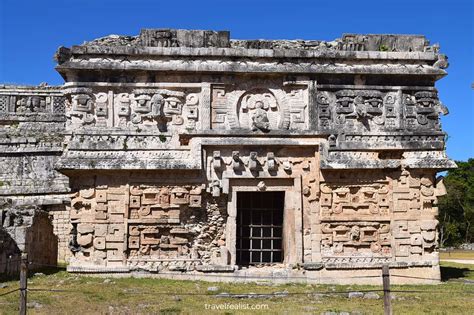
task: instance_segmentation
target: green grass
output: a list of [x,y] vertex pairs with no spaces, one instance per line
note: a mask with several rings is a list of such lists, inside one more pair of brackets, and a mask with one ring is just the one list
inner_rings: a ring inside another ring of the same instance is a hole
[[474,260],[474,251],[460,250],[454,250],[450,251],[446,251],[440,252],[440,259],[465,259]]
[[[289,284],[280,285],[249,283],[213,283],[201,281],[179,281],[162,279],[112,278],[104,283],[104,278],[79,276],[60,271],[48,270],[45,276],[31,276],[28,281],[29,288],[61,289],[66,292],[45,292],[29,291],[27,301],[40,303],[42,307],[29,309],[29,314],[136,314],[270,314],[319,314],[326,311],[345,312],[358,312],[362,314],[383,314],[383,300],[349,299],[344,294],[315,294],[315,292],[330,292],[381,289],[381,286],[345,286],[323,285]],[[470,314],[474,307],[474,284],[469,284],[465,280],[474,280],[474,265],[465,265],[453,263],[442,263],[442,274],[444,281],[438,285],[402,285],[392,286],[392,290],[416,290],[422,292],[410,293],[393,293],[396,297],[392,302],[395,314]],[[289,295],[285,297],[243,299],[215,297],[216,292],[207,292],[208,286],[218,286],[219,292],[236,293],[270,293],[288,291]],[[264,304],[269,305],[267,310],[216,311],[206,310],[205,304],[226,304],[236,305],[241,304],[257,305]],[[0,314],[18,314],[18,292],[15,293],[0,297]],[[0,290],[0,294],[18,287],[18,280],[5,281],[8,287]]]

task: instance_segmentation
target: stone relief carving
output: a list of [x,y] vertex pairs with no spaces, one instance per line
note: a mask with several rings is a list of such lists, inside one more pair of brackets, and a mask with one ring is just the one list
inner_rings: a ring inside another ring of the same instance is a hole
[[6,95],[0,95],[0,113],[4,113],[9,112],[9,110],[10,96]]
[[[367,131],[378,127],[375,126],[383,125],[385,121],[383,105],[383,95],[380,91],[364,90],[341,90],[334,93],[330,92],[319,92],[317,99],[320,123],[320,128],[324,129],[332,127],[337,129],[341,128],[356,128],[360,125],[364,126]],[[332,119],[332,125],[330,122]]]
[[207,191],[216,196],[220,196],[221,192],[225,194],[229,193],[229,179],[234,178],[289,178],[302,176],[304,194],[310,202],[315,201],[319,189],[316,178],[318,177],[316,166],[318,162],[314,155],[314,148],[297,149],[293,148],[266,147],[237,151],[233,151],[225,147],[221,147],[217,150],[210,149],[210,154],[206,157],[208,173],[207,177],[209,181]]
[[246,129],[254,131],[259,130],[265,132],[272,130],[284,129],[303,129],[307,128],[308,119],[307,108],[307,95],[306,86],[299,88],[289,88],[285,87],[281,88],[267,88],[265,87],[255,88],[248,84],[237,89],[234,87],[222,85],[213,85],[211,105],[212,107],[212,124],[214,129]]
[[66,117],[70,119],[70,123],[75,126],[84,126],[93,124],[95,122],[96,118],[93,112],[94,108],[93,109],[94,100],[93,95],[90,89],[80,89],[77,94],[71,95],[70,104],[68,104],[69,110],[66,111]]
[[212,94],[211,98],[212,110],[211,115],[212,113],[212,122],[213,128],[225,129],[226,117],[228,109],[227,108],[227,100],[226,89],[225,85],[212,85]]
[[138,38],[133,39],[136,44],[149,47],[230,47],[229,38],[229,32],[225,31],[190,30],[176,29],[142,29]]
[[17,103],[16,112],[20,113],[29,112],[42,112],[46,111],[46,100],[44,97],[36,96],[30,96],[21,99],[17,101]]
[[364,257],[380,256],[391,257],[391,243],[390,226],[388,222],[333,222],[329,223],[323,223],[321,229],[322,233],[321,248],[323,257],[342,256],[366,256]]
[[316,101],[318,108],[319,128],[323,130],[332,130],[369,131],[389,131],[402,127],[408,129],[423,129],[440,130],[439,123],[439,114],[447,114],[447,109],[438,101],[436,92],[428,91],[404,92],[406,91],[390,92],[375,90],[339,90],[337,91],[319,91],[316,97]]
[[241,128],[249,128],[255,131],[256,130],[267,131],[271,129],[277,129],[280,122],[280,118],[279,107],[275,97],[269,90],[255,90],[245,93],[241,98],[238,106],[239,110],[239,124]]
[[254,131],[259,129],[262,131],[268,131],[270,128],[270,123],[266,110],[268,110],[268,108],[265,110],[263,106],[263,103],[259,102],[255,105],[255,109],[251,115],[251,129]]
[[426,91],[419,91],[411,94],[405,93],[403,95],[403,103],[405,127],[408,129],[420,128],[434,130],[440,130],[439,115],[442,114],[444,115],[448,113],[447,109],[438,99],[436,92]]
[[130,129],[139,128],[157,128],[162,131],[166,131],[169,128],[179,128],[182,126],[187,129],[191,130],[196,128],[198,120],[199,102],[199,93],[187,93],[179,91],[163,89],[136,89],[129,93],[125,92],[121,93],[105,92],[92,93],[91,89],[76,89],[71,92],[71,108],[67,114],[70,125],[79,127],[81,126],[114,127]]
[[[182,116],[185,93],[168,90],[135,90],[134,95],[132,121],[133,124],[156,125],[161,129],[165,130],[168,122],[174,125],[181,125],[185,122]],[[188,99],[195,99],[188,97]]]
[[32,114],[34,113],[41,114],[63,114],[65,109],[65,100],[63,96],[51,93],[50,95],[45,94],[44,92],[40,94],[33,94],[35,93],[30,91],[31,95],[19,94],[12,92],[7,95],[0,95],[0,113]]
[[388,182],[382,182],[373,184],[361,185],[345,185],[329,184],[323,183],[320,188],[321,194],[320,200],[321,210],[321,216],[326,219],[342,217],[363,217],[388,216],[390,211],[391,199],[389,193],[389,189]]
[[424,173],[420,171],[409,171],[406,169],[402,169],[400,176],[400,180],[396,182],[393,188],[394,202],[394,212],[409,213],[422,211],[436,215],[438,210],[436,206],[437,198],[443,194],[444,190],[442,182],[435,186],[434,175]]
[[308,92],[306,86],[302,87],[303,86],[289,86],[287,91],[287,95],[289,100],[290,112],[291,117],[290,118],[291,123],[290,126],[291,129],[304,129],[308,128],[309,119],[307,110],[308,106]]
[[395,239],[395,253],[396,257],[408,257],[414,260],[418,259],[422,256],[431,256],[437,247],[438,246],[437,229],[438,221],[434,219],[430,220],[400,220],[394,222],[393,235]]
[[[344,171],[332,172],[325,174],[325,180],[320,185],[320,194],[319,199],[322,225],[321,244],[323,259],[326,255],[331,263],[347,263],[360,262],[358,256],[369,256],[375,253],[386,255],[388,260],[393,253],[396,257],[404,257],[409,261],[416,261],[418,256],[430,261],[436,258],[437,238],[436,229],[438,222],[435,218],[437,214],[436,202],[437,198],[446,192],[441,180],[434,182],[434,175],[430,173],[425,173],[421,170],[409,170],[402,168],[398,171],[382,173],[377,171],[370,172],[364,177],[358,177],[357,181],[368,182],[355,184],[355,173],[351,171]],[[368,227],[374,237],[370,242],[363,242],[362,231]],[[336,259],[332,256],[344,256],[348,254],[355,257]],[[395,220],[390,223],[392,216],[396,216]],[[420,215],[427,219],[419,220]],[[356,223],[355,218],[363,221]]]
[[158,267],[177,271],[180,267],[170,262],[169,265],[162,263],[170,258],[183,260],[183,268],[188,269],[211,260],[215,252],[219,252],[225,238],[223,231],[224,223],[223,215],[215,204],[203,204],[202,185],[169,186],[146,184],[132,184],[134,185],[101,186],[81,189],[72,196],[70,213],[72,228],[69,246],[74,255],[73,262],[96,266],[122,266],[124,262],[132,269],[144,269],[156,272]]

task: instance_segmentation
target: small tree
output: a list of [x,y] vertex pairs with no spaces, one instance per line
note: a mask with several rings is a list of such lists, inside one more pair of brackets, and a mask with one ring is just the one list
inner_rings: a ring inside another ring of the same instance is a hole
[[463,242],[468,243],[474,241],[474,159],[469,159],[467,162],[457,161],[458,169],[449,170],[444,182],[448,193],[444,196],[440,197],[439,204],[440,236],[440,245],[445,246],[458,245]]

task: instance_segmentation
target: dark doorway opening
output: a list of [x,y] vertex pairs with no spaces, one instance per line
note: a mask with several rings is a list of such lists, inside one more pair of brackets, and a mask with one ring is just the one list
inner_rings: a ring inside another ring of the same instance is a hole
[[236,260],[238,265],[254,265],[280,263],[283,261],[282,233],[284,206],[284,192],[239,192],[237,195],[237,238],[236,251],[237,255]]

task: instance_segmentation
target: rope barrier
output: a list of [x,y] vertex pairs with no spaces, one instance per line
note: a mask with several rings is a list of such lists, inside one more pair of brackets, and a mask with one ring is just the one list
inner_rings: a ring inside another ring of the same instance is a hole
[[[383,292],[383,289],[369,289],[365,290],[358,290],[336,291],[322,291],[300,292],[284,292],[262,293],[233,293],[221,292],[222,295],[206,293],[178,292],[159,292],[153,291],[141,292],[123,292],[129,294],[161,295],[165,295],[172,296],[176,295],[189,296],[197,296],[220,297],[238,297],[243,295],[248,296],[272,296],[279,297],[291,295],[310,295],[314,294],[331,295],[348,294],[354,292],[368,293],[373,292]],[[393,293],[421,293],[440,294],[457,293],[474,294],[474,291],[444,291],[422,290],[389,290]],[[87,291],[70,290],[58,289],[29,288],[28,287],[27,291],[38,292],[83,293],[90,293]]]
[[0,297],[13,293],[20,290],[19,288],[13,290],[0,294]]

